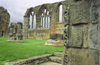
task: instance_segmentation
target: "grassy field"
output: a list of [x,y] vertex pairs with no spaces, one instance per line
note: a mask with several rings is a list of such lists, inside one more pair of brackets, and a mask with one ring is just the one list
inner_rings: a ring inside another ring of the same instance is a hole
[[17,43],[7,42],[8,38],[4,38],[0,37],[0,65],[1,65],[7,62],[12,61],[19,59],[24,59],[32,56],[36,56],[50,53],[53,54],[55,52],[62,52],[64,49],[64,47],[58,47],[46,46],[44,45],[47,40],[47,39],[42,40],[30,39],[26,39],[22,40],[25,42],[21,43]]

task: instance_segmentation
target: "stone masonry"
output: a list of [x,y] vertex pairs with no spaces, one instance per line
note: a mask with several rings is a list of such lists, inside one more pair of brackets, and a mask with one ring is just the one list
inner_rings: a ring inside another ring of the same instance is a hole
[[8,27],[10,20],[10,16],[6,9],[3,8],[5,7],[0,6],[0,37],[8,37]]
[[16,22],[18,23],[11,23],[11,26],[9,28],[9,38],[8,42],[23,42],[22,27],[22,23],[20,22]]
[[[65,5],[66,7],[66,5],[65,1],[60,1],[62,2],[50,3],[44,4],[34,7],[32,7],[28,8],[24,16],[23,27],[23,38],[35,38],[39,39],[37,38],[46,39],[44,38],[49,39],[50,38],[50,34],[63,34],[64,26],[63,27],[64,23],[64,16],[63,18],[64,14],[64,10],[63,12]],[[59,18],[59,13],[60,15],[59,11],[60,9],[59,8],[62,4],[62,20],[60,23]],[[29,18],[32,17],[32,19]]]
[[65,45],[63,43],[63,34],[50,34],[50,39],[46,41],[45,45],[50,46],[56,46],[57,47]]
[[64,50],[63,61],[63,65],[100,65],[100,39],[99,41],[100,37],[100,0],[66,0],[67,5],[66,6],[64,10],[65,15],[64,16],[64,28],[65,26],[64,33],[64,46],[65,46]]

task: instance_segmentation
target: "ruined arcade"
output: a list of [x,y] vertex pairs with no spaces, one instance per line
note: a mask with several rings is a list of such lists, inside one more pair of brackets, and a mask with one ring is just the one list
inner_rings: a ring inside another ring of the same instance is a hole
[[[64,24],[63,9],[65,5],[63,0],[62,2],[58,2],[50,4],[44,4],[34,7],[32,7],[28,8],[24,16],[23,27],[23,37],[26,38],[41,38],[46,39],[50,38],[50,34],[63,34],[64,25],[63,27]],[[60,8],[62,8],[62,12],[60,12]],[[60,17],[61,15],[61,19]],[[31,20],[30,18],[31,16]]]

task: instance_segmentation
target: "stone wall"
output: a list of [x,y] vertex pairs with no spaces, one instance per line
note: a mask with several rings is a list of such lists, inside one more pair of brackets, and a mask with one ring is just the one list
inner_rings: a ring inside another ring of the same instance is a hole
[[10,16],[6,9],[3,8],[5,7],[0,6],[0,37],[7,37],[8,35],[8,27],[10,20]]
[[64,28],[65,26],[64,33],[64,46],[65,46],[63,58],[63,65],[100,65],[100,53],[99,55],[100,49],[100,40],[99,42],[100,34],[100,11],[99,13],[100,7],[100,0],[69,0],[71,1],[66,0],[66,3],[69,3],[65,6],[67,7],[63,10],[65,10],[64,23]]
[[[28,8],[24,16],[24,19],[23,24],[24,22],[23,27],[23,34],[24,38],[35,38],[40,36],[41,37],[42,35],[42,38],[49,38],[50,36],[50,34],[63,34],[64,25],[63,27],[64,23],[64,8],[66,5],[65,1],[60,1],[62,2],[50,3],[44,4],[34,7],[32,7]],[[62,5],[62,22],[59,22],[59,6]],[[30,18],[32,15],[32,20],[30,20]],[[33,17],[36,16],[35,18]],[[45,11],[46,9],[46,13]],[[30,23],[31,21],[31,25]]]
[[23,42],[23,37],[22,28],[23,26],[21,22],[16,22],[18,23],[11,23],[10,27],[9,28],[9,37],[8,42]]
[[21,59],[19,60],[6,63],[4,64],[7,65],[33,65],[40,64],[41,63],[50,61],[49,57],[53,56],[50,54],[46,54],[44,55],[38,56],[34,56],[27,59]]

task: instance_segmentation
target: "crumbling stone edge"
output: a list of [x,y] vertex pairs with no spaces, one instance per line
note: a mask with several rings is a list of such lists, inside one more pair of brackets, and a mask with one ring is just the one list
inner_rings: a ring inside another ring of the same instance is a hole
[[15,61],[5,63],[4,65],[33,65],[34,63],[38,63],[37,64],[49,61],[49,57],[53,55],[51,54],[47,54],[39,56],[34,56],[27,59],[22,59]]

